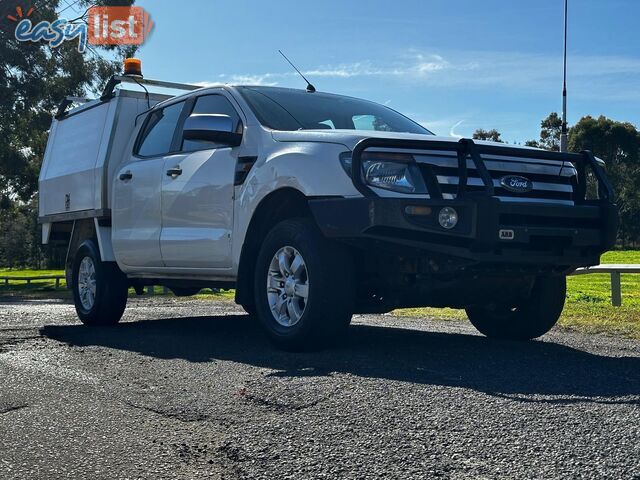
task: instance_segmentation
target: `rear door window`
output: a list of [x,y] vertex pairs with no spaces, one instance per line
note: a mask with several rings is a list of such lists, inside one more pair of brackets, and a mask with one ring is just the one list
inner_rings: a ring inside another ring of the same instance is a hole
[[184,106],[184,102],[180,102],[151,112],[140,141],[137,154],[141,156],[149,157],[165,155],[171,151],[172,142],[181,113]]

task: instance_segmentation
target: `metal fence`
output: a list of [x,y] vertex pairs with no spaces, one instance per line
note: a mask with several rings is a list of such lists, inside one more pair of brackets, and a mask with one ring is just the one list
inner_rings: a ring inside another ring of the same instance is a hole
[[[0,282],[9,287],[10,282],[26,283],[26,285],[31,285],[32,282],[47,280],[51,280],[55,282],[55,289],[60,289],[61,281],[66,279],[64,275],[42,275],[40,276],[0,276]],[[155,288],[152,286],[146,286],[146,293],[149,295],[155,295]],[[161,287],[161,293],[164,294],[170,293],[168,287]]]
[[43,275],[41,276],[29,276],[31,277],[24,276],[20,277],[14,276],[10,276],[0,277],[0,281],[2,281],[5,286],[9,286],[10,282],[21,282],[30,285],[33,281],[52,280],[55,282],[55,288],[59,290],[61,281],[65,279],[65,275]]
[[613,306],[622,306],[621,278],[621,274],[636,274],[640,273],[640,265],[636,264],[604,264],[596,266],[578,269],[572,275],[580,275],[602,273],[609,273],[611,278],[611,301]]

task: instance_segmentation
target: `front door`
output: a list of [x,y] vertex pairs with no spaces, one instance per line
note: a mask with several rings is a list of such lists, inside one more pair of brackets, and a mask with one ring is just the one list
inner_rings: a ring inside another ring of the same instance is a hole
[[198,151],[165,158],[162,185],[162,230],[160,240],[162,256],[167,267],[195,268],[229,268],[231,264],[231,238],[233,223],[233,184],[236,161],[229,148],[221,148]]
[[[206,142],[184,140],[180,146],[180,153],[165,157],[162,185],[162,229],[160,237],[160,246],[164,262],[167,267],[184,268],[226,269],[231,267],[231,246],[233,226],[233,210],[234,180],[238,148]],[[242,128],[242,122],[238,114],[227,98],[221,94],[197,96],[190,113],[222,114],[229,115],[234,121],[235,127],[239,132]]]

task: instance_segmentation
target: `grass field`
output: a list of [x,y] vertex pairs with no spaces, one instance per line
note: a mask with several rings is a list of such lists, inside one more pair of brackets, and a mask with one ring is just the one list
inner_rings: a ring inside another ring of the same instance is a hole
[[[568,278],[567,302],[560,323],[563,327],[585,332],[598,333],[617,334],[640,339],[640,274],[622,274],[622,307],[611,306],[610,278],[609,274],[591,274]],[[42,296],[68,297],[70,293],[66,290],[55,291],[53,281],[35,281],[28,287],[23,283],[11,282],[9,286],[0,281],[0,294],[44,297]],[[394,314],[402,316],[426,316],[446,320],[466,318],[464,310],[424,308],[396,310]],[[605,254],[602,258],[602,263],[640,264],[640,251],[617,251]],[[64,275],[64,271],[54,270],[16,270],[0,269],[0,278],[7,276],[14,277],[48,275]],[[233,291],[214,293],[209,290],[204,290],[195,298],[204,299],[233,299]],[[156,287],[156,293],[160,293],[161,289]],[[66,286],[63,279],[60,286]]]

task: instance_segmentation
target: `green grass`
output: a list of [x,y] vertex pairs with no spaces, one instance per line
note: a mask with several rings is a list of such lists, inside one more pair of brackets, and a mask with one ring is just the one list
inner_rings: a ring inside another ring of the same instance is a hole
[[[622,307],[613,307],[611,303],[610,274],[590,274],[578,276],[568,277],[568,289],[566,305],[559,323],[562,327],[582,332],[595,333],[615,334],[640,339],[640,274],[622,274],[621,278],[622,290]],[[465,310],[426,308],[398,309],[393,313],[400,316],[427,317],[445,320],[460,319],[466,319]],[[616,251],[607,253],[601,258],[601,263],[640,264],[640,251]]]
[[190,298],[195,298],[205,300],[211,299],[222,300],[220,299],[229,300],[234,300],[235,296],[235,290],[223,290],[216,292],[212,291],[208,289],[204,289],[198,294]]
[[601,258],[601,263],[610,264],[640,264],[640,250],[629,250],[625,251],[613,251],[605,253]]
[[[566,306],[560,321],[562,327],[584,332],[614,334],[640,339],[640,274],[622,274],[622,307],[611,306],[610,277],[607,273],[568,277],[568,289]],[[54,281],[44,280],[31,283],[29,287],[24,283],[12,283],[7,287],[0,281],[0,295],[13,295],[43,297],[71,297],[65,288],[65,281],[61,280],[61,289],[55,292]],[[427,308],[398,309],[393,313],[400,316],[425,317],[447,320],[467,319],[464,310]],[[640,264],[640,250],[607,252],[601,259],[602,263]],[[62,270],[34,270],[0,269],[0,277],[8,276],[12,277],[50,275],[65,275]],[[207,288],[194,297],[183,297],[204,300],[233,300],[234,291],[213,292]],[[161,287],[155,287],[154,291],[157,295],[162,293]]]
[[[174,297],[181,300],[197,299],[200,300],[226,300],[233,301],[235,294],[235,290],[225,290],[215,291],[208,288],[204,288],[197,294],[193,296],[181,297]],[[163,295],[165,290],[160,286],[153,287],[154,295]],[[129,290],[129,296],[135,296],[135,291],[132,289]],[[170,290],[166,295],[173,297],[173,295]],[[145,287],[145,295],[147,291],[147,287]]]

